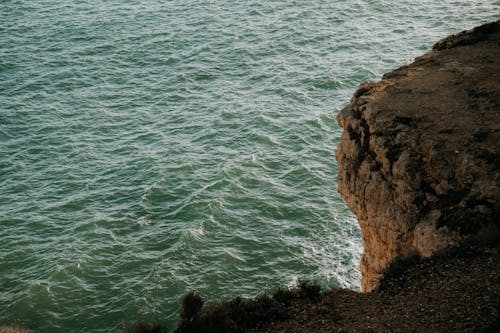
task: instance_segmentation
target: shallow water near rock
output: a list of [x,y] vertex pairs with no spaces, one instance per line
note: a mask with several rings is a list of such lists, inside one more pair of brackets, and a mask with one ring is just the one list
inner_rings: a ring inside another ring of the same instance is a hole
[[337,172],[333,154],[341,132],[334,119],[360,82],[379,79],[382,73],[409,62],[442,37],[498,18],[500,1],[448,1],[416,3],[412,1],[255,1],[241,4],[233,1],[130,1],[82,2],[48,1],[3,1],[0,9],[0,324],[18,322],[29,326],[33,332],[113,332],[126,320],[157,318],[170,328],[175,325],[181,294],[196,288],[209,303],[239,295],[250,297],[306,278],[327,287],[359,288],[358,262],[362,251],[358,225],[336,191]]

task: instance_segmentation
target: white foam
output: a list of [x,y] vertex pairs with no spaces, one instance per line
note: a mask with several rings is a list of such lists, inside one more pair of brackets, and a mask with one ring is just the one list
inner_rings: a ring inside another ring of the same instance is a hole
[[138,219],[137,224],[139,224],[141,226],[145,226],[151,224],[151,221],[147,216],[143,216]]

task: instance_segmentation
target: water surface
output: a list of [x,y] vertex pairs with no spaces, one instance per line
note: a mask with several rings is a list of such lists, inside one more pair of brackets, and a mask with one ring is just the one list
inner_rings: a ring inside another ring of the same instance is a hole
[[499,18],[499,1],[318,1],[149,1],[52,1],[5,1],[0,4],[0,324],[16,321],[28,325],[35,332],[113,332],[124,321],[139,317],[158,318],[169,327],[175,325],[179,297],[188,290],[197,289],[209,303],[238,295],[251,297],[282,285],[293,286],[300,279],[310,279],[326,287],[359,288],[358,262],[362,251],[358,226],[336,191],[335,148],[341,133],[334,118],[360,82],[379,79],[382,73],[411,61],[443,36]]

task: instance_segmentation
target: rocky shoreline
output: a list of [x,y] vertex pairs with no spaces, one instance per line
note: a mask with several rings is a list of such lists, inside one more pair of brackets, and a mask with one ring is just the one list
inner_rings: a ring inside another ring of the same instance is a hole
[[[361,226],[364,252],[361,264],[363,294],[342,288],[321,292],[306,283],[295,290],[260,296],[253,300],[234,300],[189,312],[190,316],[183,316],[177,332],[475,332],[499,332],[500,266],[499,226],[500,218],[500,34],[500,20],[447,37],[436,43],[430,52],[418,58],[413,63],[385,74],[380,82],[361,84],[348,106],[341,111],[337,118],[344,131],[336,154],[339,170],[339,191],[357,217]],[[184,299],[182,314],[193,307]]]
[[[320,293],[318,287],[304,283],[295,290],[279,290],[271,295],[263,295],[251,300],[236,299],[203,308],[203,300],[195,293],[188,293],[182,301],[181,322],[175,333],[199,332],[210,333],[220,332],[277,333],[378,332],[498,332],[500,328],[499,316],[500,302],[500,248],[497,241],[477,239],[457,247],[441,251],[428,259],[415,256],[402,260],[397,260],[391,264],[377,289],[367,293],[361,293],[346,289],[334,289]],[[137,323],[124,329],[124,333],[166,333],[159,324]]]
[[[416,59],[413,63],[386,74],[380,82],[360,84],[349,105],[338,114],[338,121],[344,130],[336,155],[339,168],[339,191],[359,220],[365,252],[361,264],[363,293],[342,289],[320,292],[319,287],[304,282],[295,290],[278,289],[275,293],[248,300],[238,298],[206,307],[202,298],[195,293],[188,293],[181,302],[180,325],[174,332],[260,332],[500,332],[499,314],[500,304],[500,231],[500,20],[471,30],[447,37],[436,43],[430,52]],[[154,333],[167,332],[159,323],[137,322],[123,327],[122,333]],[[28,332],[22,327],[0,327],[0,333]]]
[[459,243],[471,236],[498,229],[500,212],[500,20],[471,30],[447,37],[435,44],[432,51],[418,58],[411,64],[385,74],[380,82],[362,84],[355,93],[349,105],[336,118],[344,130],[336,155],[339,168],[339,191],[351,210],[356,214],[361,228],[364,252],[361,264],[363,291],[374,290],[386,266],[397,257],[406,257],[415,253],[426,258],[439,250]]
[[336,332],[498,332],[500,328],[498,320],[500,303],[500,269],[498,264],[500,257],[500,248],[494,247],[463,246],[454,250],[441,252],[436,256],[422,260],[414,257],[393,266],[379,288],[369,293],[360,293],[344,289],[335,289],[326,292],[316,299],[300,299],[288,307],[288,319],[264,324],[251,332],[268,333],[296,333],[313,332],[317,333]]

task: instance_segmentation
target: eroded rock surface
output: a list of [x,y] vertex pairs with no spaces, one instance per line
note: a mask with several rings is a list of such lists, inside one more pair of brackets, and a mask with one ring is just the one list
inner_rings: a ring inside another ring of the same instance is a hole
[[405,257],[416,252],[426,257],[441,249],[457,243],[468,237],[497,228],[500,216],[500,20],[444,39],[435,44],[432,51],[416,59],[414,63],[386,74],[380,82],[361,84],[349,104],[338,116],[338,121],[344,130],[336,155],[339,167],[339,191],[352,211],[357,215],[362,231],[364,253],[361,264],[363,291],[369,291],[376,287],[384,269],[397,256]]

